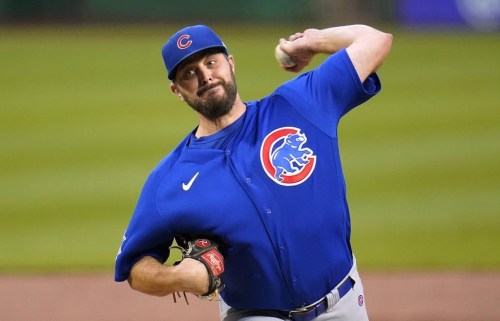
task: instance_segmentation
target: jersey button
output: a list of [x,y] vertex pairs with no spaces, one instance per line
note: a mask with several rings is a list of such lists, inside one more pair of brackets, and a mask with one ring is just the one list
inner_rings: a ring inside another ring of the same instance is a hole
[[245,181],[247,184],[251,184],[251,179],[247,177],[246,179],[245,177]]
[[273,211],[269,208],[267,208],[266,211],[267,214],[271,214],[272,212]]
[[226,156],[230,156],[231,152],[232,151],[228,149],[225,151],[226,155]]

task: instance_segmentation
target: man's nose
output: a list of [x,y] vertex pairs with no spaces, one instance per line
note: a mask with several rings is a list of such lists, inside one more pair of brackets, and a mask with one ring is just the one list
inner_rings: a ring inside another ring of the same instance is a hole
[[211,82],[213,79],[211,71],[207,68],[200,68],[198,77],[201,85],[205,85]]

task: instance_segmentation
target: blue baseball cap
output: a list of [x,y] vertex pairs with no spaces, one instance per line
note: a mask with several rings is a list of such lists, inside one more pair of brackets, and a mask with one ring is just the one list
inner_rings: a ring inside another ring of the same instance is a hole
[[168,78],[173,81],[175,77],[176,68],[187,58],[201,51],[212,48],[220,48],[227,56],[228,52],[226,46],[218,36],[208,27],[204,25],[195,25],[186,27],[176,32],[165,44],[162,48],[162,55],[168,74]]

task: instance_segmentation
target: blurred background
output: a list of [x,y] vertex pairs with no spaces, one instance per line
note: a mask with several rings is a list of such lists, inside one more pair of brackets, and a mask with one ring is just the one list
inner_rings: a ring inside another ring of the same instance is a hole
[[[274,61],[273,50],[279,39],[309,27],[323,28],[336,25],[362,23],[393,33],[395,38],[392,52],[379,73],[383,82],[383,92],[367,104],[346,116],[339,129],[341,146],[353,224],[353,244],[360,265],[366,270],[500,270],[500,90],[500,0],[288,0],[218,1],[192,0],[176,1],[144,0],[0,0],[0,273],[17,273],[112,271],[116,253],[143,184],[150,171],[195,125],[196,119],[192,112],[170,93],[160,51],[162,45],[175,30],[188,24],[209,24],[223,39],[236,58],[238,85],[244,100],[254,100],[268,94],[281,83],[293,76],[282,71]],[[317,56],[314,65],[325,58]]]
[[183,1],[135,0],[111,0],[107,1],[89,0],[53,0],[49,1],[37,0],[0,0],[0,17],[4,23],[93,23],[97,22],[108,23],[164,23],[201,21],[205,22],[258,23],[276,23],[321,22],[341,24],[359,22],[384,23],[395,23],[408,27],[476,29],[483,31],[497,31],[499,27],[499,0],[373,0],[368,2],[360,0],[276,0],[271,2],[262,0],[242,1],[220,0],[216,2],[188,0]]

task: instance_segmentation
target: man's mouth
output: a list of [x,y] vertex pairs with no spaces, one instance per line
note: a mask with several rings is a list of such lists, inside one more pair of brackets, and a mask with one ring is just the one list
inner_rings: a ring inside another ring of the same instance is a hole
[[215,83],[213,84],[207,85],[199,89],[197,93],[198,96],[201,96],[206,93],[206,92],[211,90],[223,84],[219,83]]

